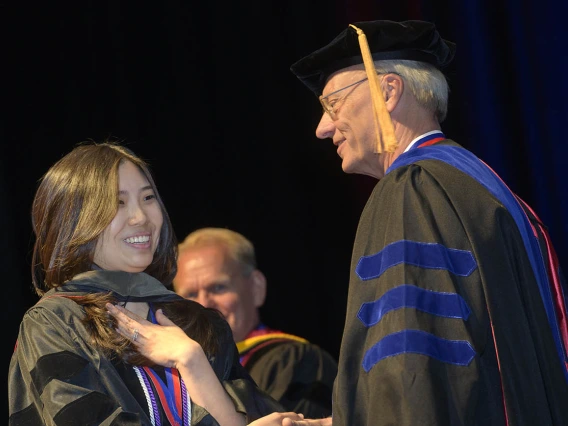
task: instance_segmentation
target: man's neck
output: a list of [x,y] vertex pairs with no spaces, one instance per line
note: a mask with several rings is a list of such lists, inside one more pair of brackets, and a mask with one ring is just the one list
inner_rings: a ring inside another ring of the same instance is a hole
[[397,157],[403,153],[412,141],[424,134],[431,131],[436,130],[441,130],[439,124],[435,122],[429,122],[414,128],[408,128],[400,126],[397,133],[395,128],[395,134],[399,143],[396,152],[398,153]]
[[395,131],[395,135],[398,142],[398,145],[394,153],[384,153],[382,156],[382,171],[381,176],[374,176],[380,179],[382,178],[388,169],[400,155],[404,153],[406,149],[413,140],[426,133],[435,130],[440,130],[439,123],[433,120],[429,121],[425,121],[419,125],[411,127],[406,126],[400,123],[394,122]]

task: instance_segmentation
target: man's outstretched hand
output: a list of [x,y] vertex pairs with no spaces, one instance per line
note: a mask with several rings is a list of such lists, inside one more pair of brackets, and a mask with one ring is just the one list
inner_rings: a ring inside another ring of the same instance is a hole
[[290,418],[285,418],[282,422],[282,426],[332,426],[332,417],[328,417],[321,419],[313,419],[293,420]]

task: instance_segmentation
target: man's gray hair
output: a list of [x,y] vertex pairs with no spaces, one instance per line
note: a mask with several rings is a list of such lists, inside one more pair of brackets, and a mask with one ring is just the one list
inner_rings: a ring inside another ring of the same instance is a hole
[[438,69],[429,63],[407,60],[383,60],[374,62],[378,73],[391,72],[398,74],[404,79],[405,87],[409,89],[419,104],[424,108],[433,113],[440,123],[446,118],[448,107],[449,87],[444,74]]
[[230,257],[242,266],[243,275],[250,275],[257,267],[254,245],[245,237],[240,233],[224,228],[205,227],[192,232],[179,244],[178,251],[180,253],[187,249],[197,248],[214,245],[221,245],[226,248]]

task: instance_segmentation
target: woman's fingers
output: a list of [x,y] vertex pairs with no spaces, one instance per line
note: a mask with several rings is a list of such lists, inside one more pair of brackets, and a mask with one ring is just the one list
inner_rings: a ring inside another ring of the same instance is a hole
[[203,350],[198,343],[194,341],[179,327],[170,320],[159,309],[156,313],[157,324],[148,321],[120,306],[107,304],[106,307],[109,314],[116,319],[117,325],[116,329],[119,334],[133,342],[139,353],[159,365],[171,367],[180,366],[202,358],[207,362]]
[[137,315],[120,306],[107,303],[105,306],[109,314],[115,318],[117,322],[117,332],[123,336],[135,342],[139,341],[142,336],[143,338],[144,330],[148,322]]
[[[147,322],[146,320],[135,313],[119,305],[115,305],[108,303],[105,305],[109,311],[114,315],[112,316],[123,318],[125,321],[132,320],[140,323]],[[114,310],[110,310],[109,308],[114,308]]]
[[159,324],[163,326],[173,326],[176,324],[170,320],[163,312],[161,308],[156,311],[156,319],[158,323]]

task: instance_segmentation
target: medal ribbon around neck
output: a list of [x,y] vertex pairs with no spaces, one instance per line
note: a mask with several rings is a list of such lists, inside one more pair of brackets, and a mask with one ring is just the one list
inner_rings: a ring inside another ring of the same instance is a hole
[[181,426],[188,423],[183,422],[184,412],[183,414],[182,387],[181,380],[176,369],[166,368],[165,369],[167,384],[150,368],[145,366],[143,369],[152,382],[157,391],[158,395],[167,418],[172,426]]
[[[165,383],[155,371],[149,367],[145,366],[141,368],[145,372],[146,377],[150,379],[156,390],[162,406],[168,420],[172,426],[177,426],[190,425],[191,412],[190,411],[190,403],[185,385],[177,370],[169,367],[164,367],[167,383]],[[153,307],[150,303],[150,309],[151,321],[157,325]],[[150,385],[147,393],[153,394]]]

